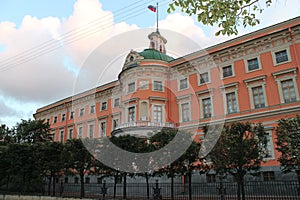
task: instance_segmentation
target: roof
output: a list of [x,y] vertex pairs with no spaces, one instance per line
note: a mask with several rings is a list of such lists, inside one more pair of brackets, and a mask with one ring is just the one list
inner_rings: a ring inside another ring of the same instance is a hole
[[154,49],[145,49],[145,50],[139,53],[139,55],[143,56],[145,60],[146,59],[149,59],[160,60],[164,61],[169,62],[173,60],[174,60],[174,58],[163,53]]

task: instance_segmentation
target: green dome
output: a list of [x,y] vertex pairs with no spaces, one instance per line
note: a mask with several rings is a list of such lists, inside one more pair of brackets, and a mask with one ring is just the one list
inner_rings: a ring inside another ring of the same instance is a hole
[[144,51],[139,53],[139,55],[143,56],[146,60],[147,59],[162,60],[163,61],[169,62],[173,60],[174,60],[174,58],[163,53],[154,49],[145,49]]

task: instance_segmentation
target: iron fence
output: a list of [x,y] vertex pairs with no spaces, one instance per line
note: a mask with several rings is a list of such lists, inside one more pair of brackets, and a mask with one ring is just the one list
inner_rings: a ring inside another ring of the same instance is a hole
[[[94,183],[84,184],[84,188],[85,198],[94,199],[133,199],[154,199],[154,188],[158,188],[162,199],[185,200],[189,200],[189,187],[187,183],[174,183],[173,188],[170,183],[158,183],[158,187],[156,183],[151,182],[148,186],[148,193],[146,183],[126,183],[126,190],[124,190],[124,185],[120,183],[116,185],[112,183],[100,184]],[[244,183],[245,195],[247,200],[300,200],[300,188],[298,181],[267,181],[269,182],[258,181],[252,182],[248,181]],[[215,200],[219,199],[224,200],[233,200],[237,199],[237,182],[225,182],[221,184],[220,182],[215,182],[213,183],[192,183],[191,188],[191,199],[196,200]],[[45,185],[45,189],[41,195],[47,195],[50,191],[51,196],[55,195],[56,196],[80,198],[80,191],[81,185],[73,183],[60,183],[55,186],[55,193],[51,187],[49,192],[47,187]],[[105,194],[103,196],[103,185],[107,189]],[[4,191],[0,191],[3,195]]]

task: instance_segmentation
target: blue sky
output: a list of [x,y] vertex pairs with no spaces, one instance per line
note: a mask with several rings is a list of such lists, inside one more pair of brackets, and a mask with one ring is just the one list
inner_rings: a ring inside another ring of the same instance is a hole
[[[122,55],[115,55],[115,46],[106,46],[114,37],[129,32],[149,28],[148,33],[155,28],[155,14],[146,8],[150,4],[155,5],[157,1],[145,0],[31,0],[26,1],[22,0],[2,0],[0,10],[0,124],[6,124],[12,126],[24,119],[32,118],[32,114],[40,107],[71,95],[74,91],[74,85],[84,63],[95,48],[105,46],[107,54],[120,58],[119,62],[112,61],[118,67],[105,77],[109,81],[114,81],[122,67]],[[167,14],[168,0],[160,0],[159,17],[160,28],[169,30],[183,35],[201,46],[209,46],[233,38],[224,36],[214,37],[215,27],[204,26],[197,22],[194,17],[189,17],[179,12]],[[256,30],[300,15],[300,0],[274,0],[273,4],[260,15],[261,24],[255,27],[239,28],[240,35],[248,33]],[[134,46],[135,35],[120,44],[125,52],[129,52]],[[148,44],[147,33],[142,40],[145,44],[139,48],[145,48]],[[174,42],[168,34],[168,44],[172,46]],[[82,32],[84,35],[75,35]],[[187,51],[182,54],[191,53]]]

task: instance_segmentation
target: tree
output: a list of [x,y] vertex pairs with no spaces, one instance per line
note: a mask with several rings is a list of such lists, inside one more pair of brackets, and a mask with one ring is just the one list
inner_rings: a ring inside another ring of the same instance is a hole
[[94,160],[93,156],[86,148],[83,143],[81,139],[74,139],[70,140],[67,140],[67,141],[64,146],[63,154],[63,158],[66,162],[65,163],[65,168],[76,174],[78,173],[80,177],[81,189],[80,196],[82,199],[85,195],[84,188],[84,175],[90,171],[92,167],[93,161]]
[[277,127],[276,130],[277,141],[276,142],[277,148],[276,148],[281,154],[278,160],[281,164],[283,168],[282,169],[283,172],[286,173],[294,171],[297,173],[298,180],[300,186],[300,131],[300,116],[296,116],[296,117],[288,119],[280,119]]
[[53,196],[55,196],[55,177],[62,171],[63,171],[64,166],[64,162],[62,157],[63,145],[62,143],[56,142],[47,142],[43,144],[38,144],[39,148],[39,152],[38,155],[39,159],[39,163],[43,176],[47,177],[49,181],[48,184],[48,195],[50,195],[51,182],[52,184],[53,182]]
[[217,143],[212,150],[208,155],[208,160],[210,160],[212,164],[211,168],[215,170],[223,176],[224,174],[229,173],[234,176],[238,184],[237,193],[238,200],[240,200],[242,195],[242,199],[245,200],[244,181],[244,177],[247,172],[253,172],[259,170],[261,163],[263,160],[265,153],[267,139],[266,138],[266,134],[264,128],[261,124],[252,124],[248,122],[244,123],[237,122],[229,125],[225,125],[222,131],[219,139]]
[[17,143],[28,143],[45,142],[51,140],[50,133],[50,127],[48,123],[44,123],[44,121],[42,120],[34,120],[28,119],[30,120],[22,120],[22,122],[17,124],[14,131],[14,136]]
[[237,27],[241,22],[244,27],[249,26],[255,26],[261,21],[255,16],[263,11],[263,5],[268,8],[271,4],[273,0],[233,0],[229,1],[221,0],[173,0],[169,5],[168,12],[174,11],[178,7],[184,12],[191,16],[196,15],[199,22],[203,23],[205,25],[217,25],[221,29],[215,33],[217,35],[221,34],[226,35],[238,34]]

